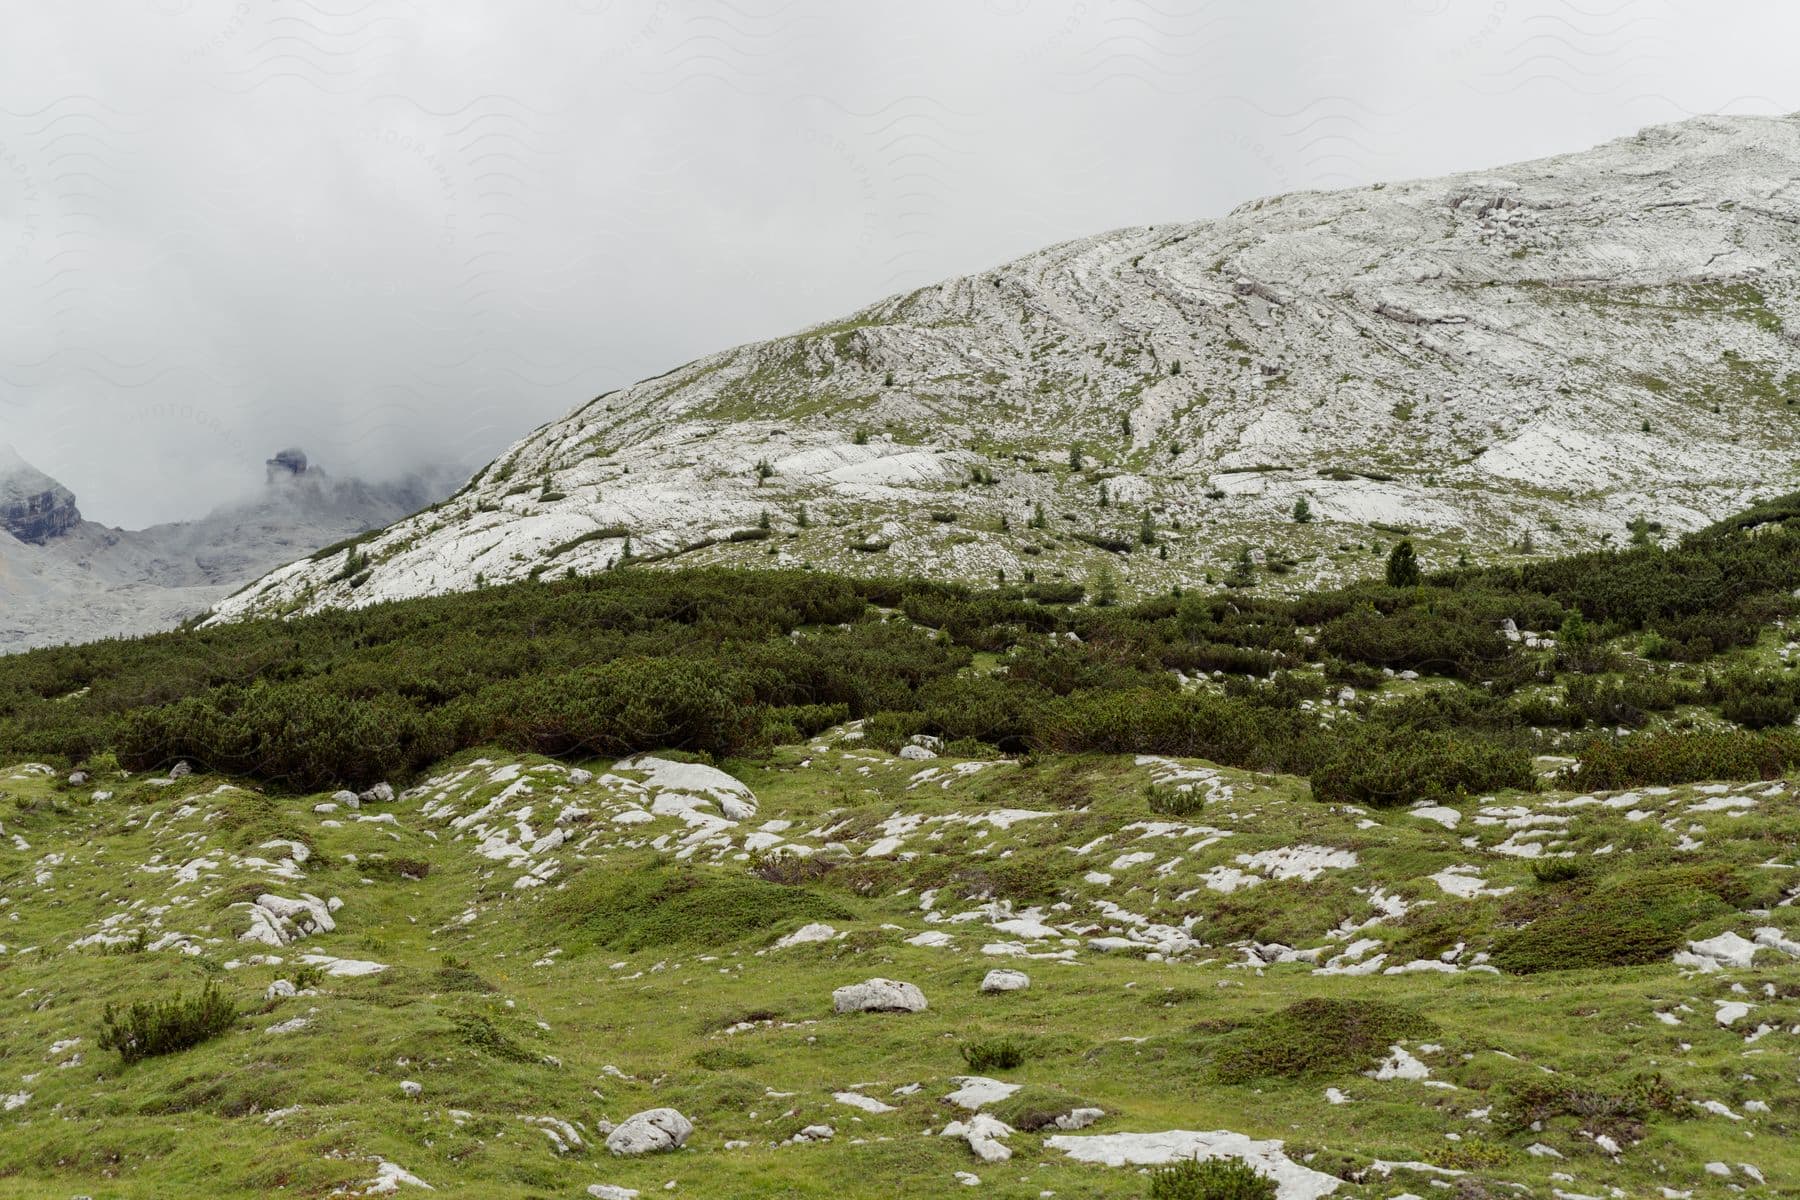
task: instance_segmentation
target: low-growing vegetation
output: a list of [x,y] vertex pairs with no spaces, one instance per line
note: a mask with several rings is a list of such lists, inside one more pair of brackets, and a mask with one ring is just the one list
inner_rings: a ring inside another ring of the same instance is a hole
[[[1740,662],[1761,636],[1794,613],[1800,578],[1800,497],[1785,497],[1665,547],[1653,543],[1512,567],[1426,575],[1397,547],[1386,579],[1284,600],[1236,594],[1173,594],[1121,605],[1106,579],[1087,600],[1080,584],[1042,582],[984,589],[916,580],[851,580],[802,571],[624,570],[322,614],[39,651],[0,660],[0,745],[7,754],[77,764],[106,753],[136,771],[184,761],[299,790],[403,779],[456,751],[481,744],[575,758],[671,747],[716,757],[754,753],[860,718],[877,746],[928,736],[1008,753],[1152,752],[1309,776],[1319,800],[1382,806],[1531,787],[1536,755],[1571,750],[1582,786],[1609,787],[1781,774],[1800,761],[1800,681],[1790,665]],[[1431,682],[1387,697],[1392,680]]]
[[138,1000],[121,1009],[109,1004],[104,1011],[99,1045],[102,1050],[116,1051],[126,1065],[148,1058],[185,1051],[225,1032],[237,1019],[238,1009],[213,980],[208,980],[196,995],[159,1000]]
[[1412,1010],[1383,1002],[1316,998],[1297,1002],[1228,1037],[1213,1061],[1214,1074],[1222,1083],[1245,1083],[1261,1079],[1293,1079],[1329,1077],[1354,1073],[1375,1066],[1395,1042],[1431,1033],[1433,1023]]
[[1149,1200],[1272,1200],[1277,1194],[1277,1183],[1239,1159],[1210,1159],[1205,1161],[1186,1160],[1155,1169],[1151,1174],[1148,1192]]

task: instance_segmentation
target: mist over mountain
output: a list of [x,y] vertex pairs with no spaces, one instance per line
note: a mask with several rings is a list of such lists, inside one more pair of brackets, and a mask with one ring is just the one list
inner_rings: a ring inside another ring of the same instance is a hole
[[339,554],[289,565],[219,606],[217,620],[350,606],[635,563],[772,565],[982,581],[1118,579],[1132,592],[1237,580],[1291,591],[1375,573],[1383,544],[1411,535],[1427,568],[1589,549],[1696,528],[1800,480],[1793,449],[1800,426],[1800,119],[1708,116],[1643,131],[1584,152],[1455,176],[1259,199],[1217,220],[1124,229],[1051,247],[998,268],[890,297],[834,322],[711,355],[585,404],[518,441],[450,501]]
[[238,586],[277,565],[351,535],[392,522],[444,496],[460,479],[455,468],[419,472],[393,483],[372,484],[353,478],[336,479],[295,448],[281,451],[265,463],[265,481],[259,492],[195,519],[127,531],[84,519],[73,492],[26,461],[14,448],[0,444],[0,651],[162,630],[205,610]]

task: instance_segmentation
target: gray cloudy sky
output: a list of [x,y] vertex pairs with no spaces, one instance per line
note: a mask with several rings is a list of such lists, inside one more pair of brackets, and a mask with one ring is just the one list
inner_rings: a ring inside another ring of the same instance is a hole
[[976,270],[1049,242],[1122,225],[1206,217],[1261,194],[1443,172],[1568,150],[1696,113],[1800,110],[1800,6],[1782,0],[766,0],[10,0],[0,52],[0,438],[77,491],[89,516],[128,527],[196,514],[260,480],[262,457],[293,442],[336,473],[389,476],[426,460],[484,461],[524,432],[590,396],[726,345],[780,333],[942,276]]

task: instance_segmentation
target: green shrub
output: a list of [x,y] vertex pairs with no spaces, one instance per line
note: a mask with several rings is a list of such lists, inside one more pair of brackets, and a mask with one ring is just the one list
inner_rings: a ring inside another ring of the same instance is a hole
[[499,989],[464,964],[458,965],[444,965],[433,971],[430,977],[431,985],[435,990],[441,992],[475,994],[493,994]]
[[1276,1181],[1266,1177],[1241,1159],[1186,1160],[1156,1168],[1151,1172],[1148,1195],[1149,1200],[1273,1200],[1277,1193]]
[[707,1071],[723,1071],[745,1069],[756,1065],[758,1059],[748,1052],[734,1047],[718,1046],[710,1046],[698,1051],[693,1057],[694,1064]]
[[503,1061],[518,1063],[534,1063],[541,1059],[498,1026],[493,1019],[479,1012],[465,1011],[452,1016],[452,1028],[459,1040],[469,1048]]
[[1575,749],[1580,764],[1574,776],[1574,786],[1587,790],[1604,790],[1727,779],[1748,780],[1779,778],[1800,764],[1800,734],[1790,730],[1649,733],[1623,737],[1592,736]]
[[109,1002],[104,1010],[99,1045],[102,1050],[116,1050],[127,1065],[149,1057],[169,1054],[192,1048],[228,1030],[239,1015],[235,1004],[225,997],[214,981],[208,980],[196,997],[179,996],[165,1001],[136,1001],[122,1012]]
[[1415,587],[1421,582],[1421,574],[1412,542],[1404,539],[1395,545],[1386,562],[1385,577],[1388,586],[1396,588]]
[[1683,1099],[1673,1086],[1659,1073],[1644,1073],[1609,1088],[1548,1077],[1531,1077],[1505,1085],[1501,1102],[1495,1105],[1495,1125],[1506,1134],[1517,1135],[1540,1132],[1564,1120],[1590,1136],[1605,1135],[1626,1143],[1643,1139],[1645,1122],[1655,1116],[1679,1112]]
[[1314,799],[1332,803],[1350,803],[1380,807],[1404,805],[1420,800],[1443,800],[1506,789],[1532,790],[1535,783],[1530,750],[1519,745],[1453,732],[1411,730],[1407,731],[1371,731],[1361,739],[1346,738],[1335,745],[1327,759],[1309,773]]
[[1539,883],[1548,884],[1564,883],[1583,878],[1590,873],[1591,868],[1579,858],[1539,858],[1531,863],[1533,878]]
[[1152,784],[1147,784],[1144,789],[1144,795],[1147,806],[1154,812],[1163,815],[1181,818],[1188,818],[1199,814],[1205,808],[1205,794],[1198,789]]
[[1747,898],[1747,883],[1726,867],[1676,868],[1616,876],[1591,885],[1571,884],[1547,903],[1554,905],[1521,928],[1496,938],[1491,954],[1493,964],[1510,973],[1527,974],[1556,970],[1633,966],[1664,961],[1685,942],[1687,930],[1698,923],[1734,910],[1732,901]]
[[1268,1078],[1300,1079],[1347,1074],[1374,1067],[1397,1041],[1429,1034],[1434,1028],[1428,1020],[1411,1010],[1383,1002],[1315,998],[1304,1000],[1264,1017],[1227,1039],[1214,1060],[1214,1073],[1222,1083],[1237,1084]]
[[1022,1044],[1011,1038],[1000,1038],[963,1043],[960,1047],[961,1056],[970,1070],[979,1073],[995,1070],[1012,1070],[1022,1065],[1025,1059],[1025,1050]]

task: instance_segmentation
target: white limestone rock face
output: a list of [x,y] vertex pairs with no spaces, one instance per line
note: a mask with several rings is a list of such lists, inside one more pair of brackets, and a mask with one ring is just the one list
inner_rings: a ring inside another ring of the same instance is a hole
[[741,781],[721,770],[704,764],[675,761],[648,754],[640,754],[615,763],[614,770],[643,774],[645,784],[656,797],[652,807],[653,812],[675,812],[685,808],[711,803],[731,822],[753,819],[758,810],[758,803],[751,789]]
[[863,982],[835,989],[833,993],[834,1010],[839,1013],[864,1012],[921,1012],[928,1007],[926,999],[920,989],[909,983],[877,977]]
[[[736,563],[987,580],[1031,567],[1031,511],[1090,513],[1095,532],[1130,537],[1139,511],[1159,511],[1172,557],[1070,549],[1071,578],[1106,561],[1127,586],[1162,589],[1281,533],[1303,565],[1268,586],[1301,589],[1344,571],[1330,551],[1398,523],[1430,535],[1456,531],[1474,560],[1501,555],[1530,528],[1543,552],[1595,547],[1630,512],[1650,512],[1677,534],[1800,484],[1790,427],[1756,403],[1697,404],[1708,391],[1744,396],[1748,380],[1783,380],[1800,369],[1800,286],[1798,118],[1706,116],[1626,137],[1584,152],[1451,177],[1268,198],[1208,221],[1122,229],[1057,245],[991,270],[887,298],[832,324],[714,354],[584,405],[517,441],[447,504],[395,523],[355,548],[370,564],[356,587],[344,575],[347,551],[283,566],[213,608],[213,621],[376,603],[523,579],[544,570],[598,573],[631,551],[685,565]],[[1031,469],[1063,461],[1076,443],[1121,503],[1096,512],[1091,475]],[[772,514],[776,539],[730,540]],[[1288,516],[1303,496],[1316,519],[1302,530]],[[858,554],[846,533],[886,551]]]
[[660,1107],[633,1114],[621,1123],[607,1136],[606,1146],[613,1155],[631,1156],[675,1150],[683,1146],[693,1131],[692,1123],[674,1108]]
[[273,946],[282,946],[315,934],[334,931],[335,925],[328,902],[308,893],[295,900],[266,893],[258,896],[254,903],[235,906],[247,909],[251,920],[250,928],[238,936],[240,941],[254,941]]

